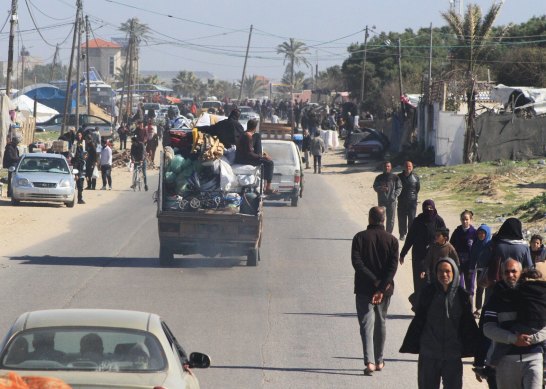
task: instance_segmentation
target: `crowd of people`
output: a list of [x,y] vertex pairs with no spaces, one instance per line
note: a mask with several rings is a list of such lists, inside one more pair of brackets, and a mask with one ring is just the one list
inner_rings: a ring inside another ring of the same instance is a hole
[[[475,228],[473,211],[464,209],[460,215],[460,224],[451,234],[432,199],[423,200],[421,214],[415,215],[420,185],[411,161],[405,161],[403,173],[393,175],[390,161],[385,163],[383,173],[377,176],[373,186],[378,195],[378,205],[369,210],[369,226],[353,238],[351,257],[355,273],[356,308],[364,354],[365,376],[385,368],[383,350],[386,337],[386,320],[389,301],[394,291],[394,277],[398,266],[403,265],[410,250],[413,276],[413,293],[408,297],[415,315],[409,326],[399,352],[418,354],[417,379],[419,389],[456,388],[462,388],[463,365],[462,358],[474,356],[474,371],[478,380],[487,382],[489,388],[512,389],[543,389],[544,342],[546,338],[546,250],[541,235],[532,235],[530,241],[524,240],[522,222],[516,218],[507,218],[494,235],[485,223]],[[398,209],[400,238],[396,239],[393,235],[395,209]],[[399,252],[399,241],[404,243]]]

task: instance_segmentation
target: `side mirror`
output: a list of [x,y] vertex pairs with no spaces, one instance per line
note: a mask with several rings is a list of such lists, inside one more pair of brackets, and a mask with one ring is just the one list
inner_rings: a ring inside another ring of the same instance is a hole
[[72,172],[75,176],[76,175],[80,172],[79,171],[78,169],[74,169],[73,167]]
[[8,168],[8,171],[12,173],[15,172],[16,168],[17,167],[12,166]]
[[194,352],[190,354],[189,363],[191,368],[207,368],[209,367],[211,362],[209,356],[205,354],[197,352]]

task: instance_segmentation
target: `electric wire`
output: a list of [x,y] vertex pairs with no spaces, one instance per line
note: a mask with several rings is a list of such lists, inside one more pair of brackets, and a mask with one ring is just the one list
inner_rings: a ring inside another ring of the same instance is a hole
[[42,39],[48,46],[52,47],[56,47],[56,45],[54,45],[48,42],[45,38],[40,30],[37,25],[32,12],[29,5],[28,0],[25,0],[25,3],[31,19],[33,24],[36,29],[36,30]]
[[34,4],[33,4],[31,0],[28,0],[28,1],[32,7],[38,11],[41,14],[50,19],[60,21],[66,21],[71,19],[73,17],[61,18],[56,18],[46,14],[38,7]]

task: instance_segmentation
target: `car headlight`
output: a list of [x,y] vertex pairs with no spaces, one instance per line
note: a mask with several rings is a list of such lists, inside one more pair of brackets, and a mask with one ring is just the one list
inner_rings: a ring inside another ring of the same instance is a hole
[[61,188],[67,188],[71,187],[70,180],[68,179],[62,179],[59,184],[58,186]]
[[15,180],[15,185],[19,187],[31,187],[31,184],[29,180],[25,178],[19,178]]

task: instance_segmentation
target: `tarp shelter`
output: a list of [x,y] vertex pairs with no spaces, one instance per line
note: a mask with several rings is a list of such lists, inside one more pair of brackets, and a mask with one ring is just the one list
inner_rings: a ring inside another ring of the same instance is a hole
[[[21,111],[25,111],[29,112],[32,117],[34,114],[34,100],[29,97],[25,95],[21,95],[12,100],[13,105],[14,105]],[[36,107],[36,122],[42,122],[47,120],[60,112],[47,106],[37,102]]]
[[36,84],[30,85],[21,90],[21,94],[23,94],[33,99],[36,99],[38,102],[56,110],[60,113],[64,113],[65,100],[66,92],[55,86],[50,84],[40,84]]
[[9,112],[11,103],[9,98],[4,94],[0,94],[0,161],[2,160],[5,148],[7,143],[7,139],[10,127],[11,122]]
[[506,106],[513,103],[519,109],[531,108],[536,115],[541,115],[546,114],[546,88],[516,87],[511,87],[499,84],[490,91],[490,98]]

